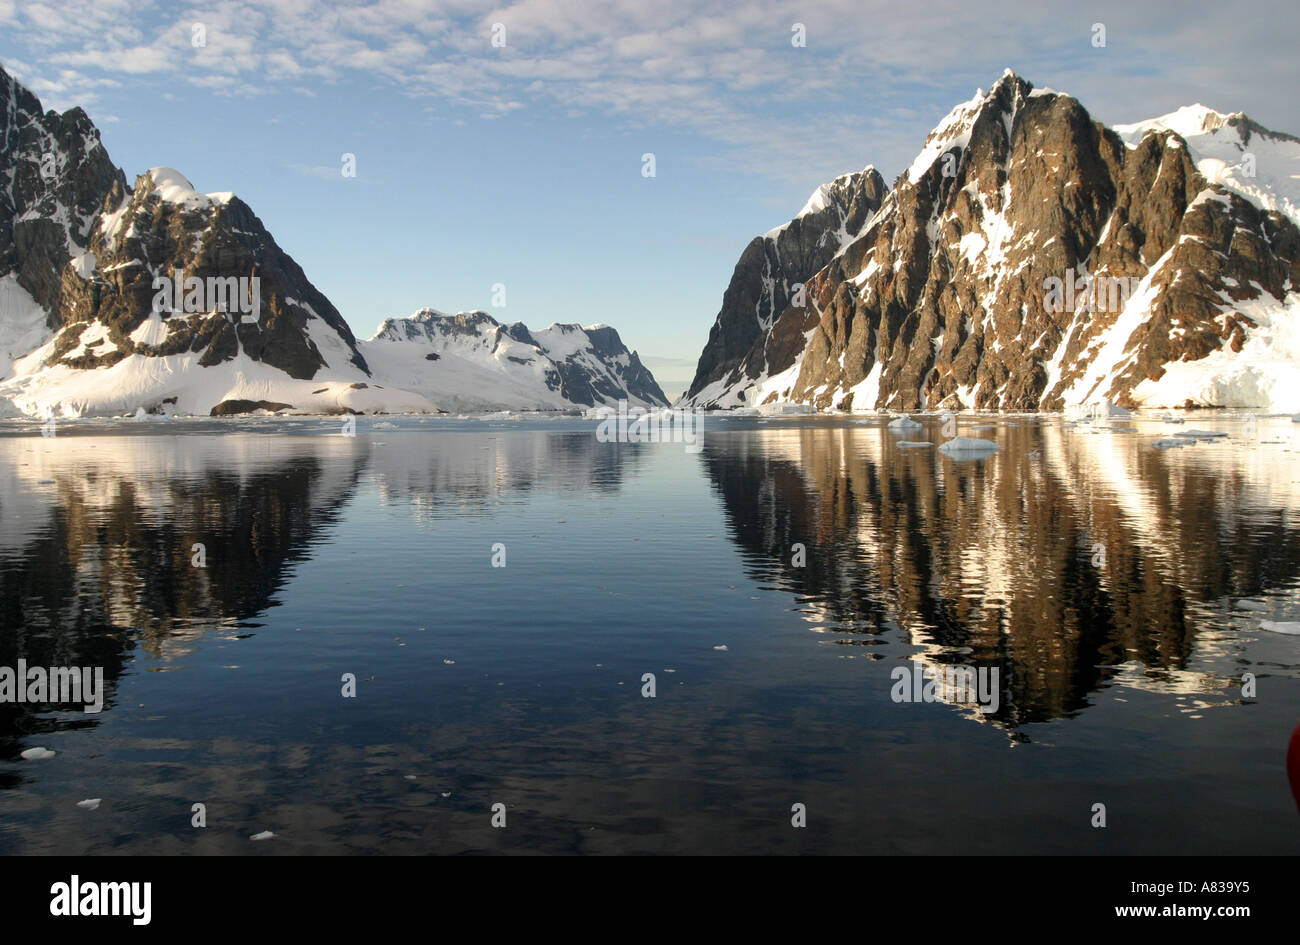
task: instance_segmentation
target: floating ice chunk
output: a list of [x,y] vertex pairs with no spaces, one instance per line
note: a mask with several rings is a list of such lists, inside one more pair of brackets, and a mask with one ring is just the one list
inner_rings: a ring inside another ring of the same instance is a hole
[[719,645],[712,647],[716,651],[727,651],[728,647],[724,644],[725,645]]
[[995,428],[993,424],[977,424],[970,427],[971,430],[989,430]]
[[932,446],[933,444],[928,441],[919,441],[901,440],[897,442],[897,446],[901,448],[923,448]]
[[250,836],[249,840],[257,841],[269,839],[277,835],[268,830]]
[[938,447],[939,451],[951,456],[958,456],[964,458],[987,455],[1000,450],[1000,446],[991,440],[965,437],[953,437]]
[[1260,629],[1280,634],[1300,636],[1300,622],[1288,621],[1260,621]]
[[1235,605],[1236,609],[1250,611],[1266,611],[1269,606],[1261,602],[1247,599],[1237,600]]
[[921,424],[904,415],[893,420],[888,424],[888,428],[895,431],[907,431],[918,430],[922,428]]
[[79,808],[89,810],[95,810],[99,808],[102,800],[101,798],[95,798],[91,799],[87,799],[77,802],[76,806]]
[[1196,439],[1210,439],[1227,438],[1228,434],[1224,432],[1193,429],[1176,433],[1176,437]]
[[44,760],[53,757],[57,752],[47,749],[43,747],[32,747],[21,752],[21,757],[26,760]]
[[1186,445],[1188,440],[1171,438],[1163,438],[1153,441],[1152,446],[1157,449],[1181,448]]
[[1300,414],[1292,415],[1292,423],[1300,423]]
[[378,430],[394,430],[398,427],[393,423],[386,421],[382,421],[372,425],[371,429]]

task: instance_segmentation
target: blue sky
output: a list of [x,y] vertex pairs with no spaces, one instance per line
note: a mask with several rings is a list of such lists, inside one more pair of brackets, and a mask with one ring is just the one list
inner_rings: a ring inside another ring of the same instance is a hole
[[[1295,5],[1179,3],[1178,14],[1129,2],[968,3],[774,2],[525,0],[514,4],[284,0],[182,4],[127,0],[0,3],[0,62],[55,109],[81,105],[100,126],[107,150],[131,179],[153,165],[174,166],[203,191],[235,191],[364,338],[384,319],[428,306],[447,311],[478,309],[537,328],[556,321],[611,323],[674,394],[688,383],[734,265],[746,242],[795,214],[817,184],[872,163],[892,182],[943,115],[1011,67],[1033,83],[1073,94],[1106,123],[1133,122],[1197,101],[1223,111],[1243,111],[1275,130],[1300,133],[1293,46],[1300,21]],[[645,152],[655,154],[656,177],[641,176]],[[356,177],[340,173],[345,152],[356,157]],[[496,282],[506,285],[506,307],[491,305]],[[1106,47],[1093,46],[1094,23],[1105,24]],[[804,24],[806,46],[791,45],[795,23]],[[505,46],[491,44],[497,23],[505,25]],[[205,45],[194,47],[194,24],[203,24]]]

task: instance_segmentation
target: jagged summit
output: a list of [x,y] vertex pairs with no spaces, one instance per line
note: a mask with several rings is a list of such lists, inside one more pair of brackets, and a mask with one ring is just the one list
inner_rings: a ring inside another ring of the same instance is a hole
[[768,310],[754,300],[769,298],[774,269],[757,261],[762,236],[741,256],[685,404],[726,407],[790,403],[848,409],[949,407],[1047,409],[1100,400],[1155,406],[1207,404],[1296,410],[1300,403],[1300,307],[1300,234],[1299,139],[1263,128],[1245,116],[1192,106],[1151,121],[1111,129],[1095,121],[1076,98],[1034,85],[1008,69],[993,86],[951,109],[928,136],[916,158],[857,230],[813,213],[796,218],[803,241],[834,248],[810,270],[786,265],[779,278],[806,287],[803,302],[790,292]]

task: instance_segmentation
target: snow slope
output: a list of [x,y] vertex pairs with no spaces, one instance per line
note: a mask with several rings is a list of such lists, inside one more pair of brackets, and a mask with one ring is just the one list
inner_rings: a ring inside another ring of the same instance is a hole
[[533,333],[521,325],[505,326],[483,312],[450,315],[425,308],[406,319],[387,319],[360,348],[375,374],[389,384],[417,392],[450,411],[516,409],[569,409],[626,399],[634,406],[664,406],[635,386],[634,355],[621,348],[603,352],[591,333],[610,331],[607,326],[554,325]]

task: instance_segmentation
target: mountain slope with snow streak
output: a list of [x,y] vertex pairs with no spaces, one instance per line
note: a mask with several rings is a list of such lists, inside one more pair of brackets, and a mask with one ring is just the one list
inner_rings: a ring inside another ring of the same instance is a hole
[[[1009,71],[989,90],[956,107],[938,126],[863,228],[808,278],[805,305],[789,304],[756,334],[729,374],[692,386],[683,403],[722,408],[785,403],[844,409],[1061,409],[1067,405],[1113,401],[1131,407],[1231,406],[1293,411],[1300,407],[1300,346],[1297,289],[1300,285],[1300,139],[1269,131],[1246,117],[1193,106],[1151,121],[1107,129],[1070,96],[1039,89]],[[762,275],[738,266],[727,295],[761,293]],[[717,342],[727,329],[716,325],[700,361],[701,369],[718,361]],[[743,328],[753,320],[740,311],[729,316]]]

